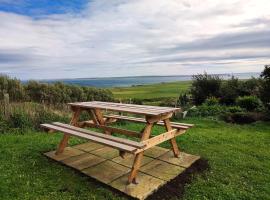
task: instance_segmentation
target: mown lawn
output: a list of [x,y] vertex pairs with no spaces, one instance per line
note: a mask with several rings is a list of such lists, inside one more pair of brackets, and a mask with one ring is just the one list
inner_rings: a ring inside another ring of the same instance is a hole
[[113,88],[110,90],[114,93],[113,94],[116,99],[127,99],[131,98],[144,99],[148,99],[170,97],[178,97],[180,93],[187,90],[191,85],[191,81],[179,81],[181,82],[160,83],[156,84],[142,85],[130,87]]
[[[191,129],[184,135],[178,138],[178,142],[183,151],[193,154],[199,155],[208,160],[210,169],[202,174],[194,176],[191,184],[186,185],[185,192],[183,199],[244,199],[242,200],[257,199],[264,200],[270,198],[270,123],[260,122],[249,125],[237,125],[227,124],[223,122],[206,119],[190,119],[186,122],[195,123],[196,127]],[[69,168],[47,159],[42,153],[54,149],[60,139],[60,135],[48,134],[36,132],[29,132],[24,134],[0,134],[0,199],[51,199],[120,199],[124,197],[118,197],[111,191],[81,175]],[[122,126],[137,130],[141,129],[140,125],[127,123],[120,126]],[[80,140],[73,139],[72,144],[80,142]],[[165,143],[161,146],[169,147],[168,143]],[[157,128],[153,131],[158,132],[160,128]]]

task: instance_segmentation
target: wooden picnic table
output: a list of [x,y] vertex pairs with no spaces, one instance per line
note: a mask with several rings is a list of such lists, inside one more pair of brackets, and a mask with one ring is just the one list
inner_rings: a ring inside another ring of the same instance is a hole
[[[81,102],[69,103],[73,113],[70,125],[66,125],[58,122],[51,124],[41,124],[42,127],[52,130],[60,131],[64,133],[63,139],[61,141],[55,154],[61,154],[68,143],[69,137],[72,135],[88,139],[114,148],[119,149],[120,155],[124,158],[126,153],[133,153],[135,156],[132,168],[128,179],[128,183],[136,183],[136,176],[140,167],[144,152],[144,151],[165,141],[170,140],[171,147],[175,157],[179,156],[180,152],[176,142],[176,136],[183,134],[187,129],[193,126],[192,124],[187,124],[171,122],[170,119],[173,115],[174,112],[180,111],[180,108],[164,107],[140,105],[116,103],[108,102],[93,101],[89,102]],[[110,124],[118,120],[123,120],[135,122],[144,123],[145,125],[142,131],[140,132],[133,131],[110,126]],[[154,125],[164,126],[166,128],[166,132],[160,134],[155,136],[151,136],[151,130]],[[117,133],[140,138],[140,143],[129,139],[121,138],[112,135],[112,133]],[[91,115],[90,120],[80,122],[79,118],[82,111],[86,111]],[[105,134],[98,133],[84,129],[84,127],[98,128],[103,130]],[[122,113],[129,113],[143,116],[143,118],[133,117],[125,115],[122,115]],[[112,112],[121,113],[120,115],[112,114]],[[103,115],[105,112],[110,112],[110,114]]]

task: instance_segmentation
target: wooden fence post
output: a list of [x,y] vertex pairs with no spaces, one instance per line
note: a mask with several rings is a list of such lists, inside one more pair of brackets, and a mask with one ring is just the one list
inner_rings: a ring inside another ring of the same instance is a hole
[[9,95],[10,94],[6,93],[4,95],[4,113],[5,117],[8,117],[9,115]]

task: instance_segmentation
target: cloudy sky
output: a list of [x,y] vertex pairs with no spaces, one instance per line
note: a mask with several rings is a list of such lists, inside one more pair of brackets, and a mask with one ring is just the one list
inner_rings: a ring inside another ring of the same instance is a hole
[[0,0],[0,73],[23,79],[80,78],[85,77],[99,77],[153,75],[182,75],[204,72],[217,73],[258,72],[263,69],[263,64],[270,64],[270,0],[148,0],[75,0],[71,1],[61,0]]

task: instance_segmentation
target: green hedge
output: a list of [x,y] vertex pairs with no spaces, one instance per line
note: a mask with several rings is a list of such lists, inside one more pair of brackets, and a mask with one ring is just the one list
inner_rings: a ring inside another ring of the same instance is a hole
[[54,105],[61,104],[69,102],[98,100],[101,101],[113,101],[113,95],[111,91],[107,89],[102,89],[90,87],[64,84],[60,82],[54,83],[52,84],[42,83],[35,81],[30,81],[24,84],[22,84],[19,80],[10,78],[2,75],[0,78],[0,100],[4,98],[4,94],[8,93],[11,102],[22,102],[29,101],[41,103]]

